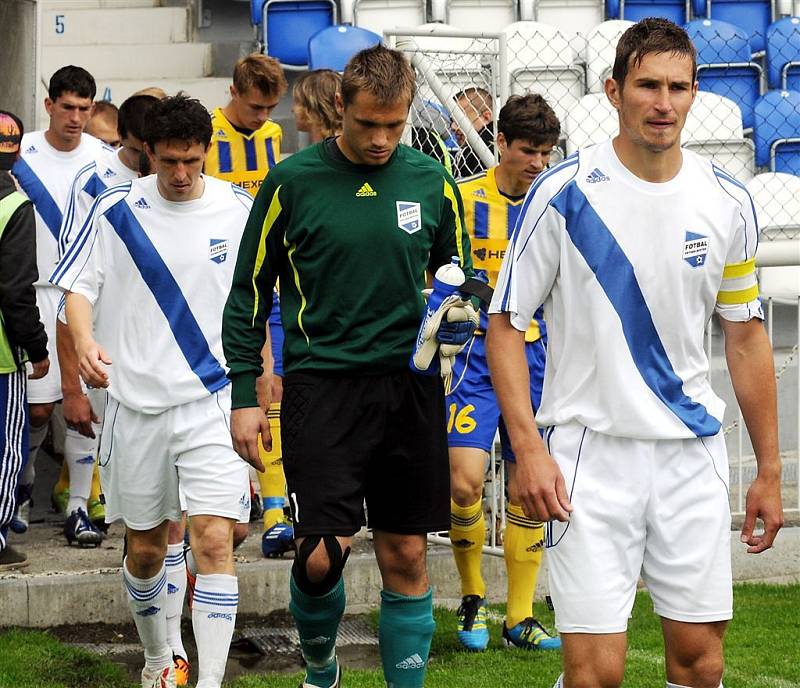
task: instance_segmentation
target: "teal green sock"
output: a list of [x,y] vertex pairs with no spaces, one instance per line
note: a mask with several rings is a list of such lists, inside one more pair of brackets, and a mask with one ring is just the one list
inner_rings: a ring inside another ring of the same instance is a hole
[[417,597],[407,596],[385,590],[381,591],[381,606],[379,628],[380,651],[387,688],[423,688],[431,641],[435,627],[433,616],[432,593],[430,588],[425,594]]
[[290,600],[289,609],[294,618],[298,631],[302,653],[307,665],[306,682],[321,688],[332,686],[336,678],[337,666],[335,647],[339,624],[344,612],[346,599],[343,579],[339,580],[335,587],[325,595],[318,597],[313,597],[302,592],[291,576],[290,581]]

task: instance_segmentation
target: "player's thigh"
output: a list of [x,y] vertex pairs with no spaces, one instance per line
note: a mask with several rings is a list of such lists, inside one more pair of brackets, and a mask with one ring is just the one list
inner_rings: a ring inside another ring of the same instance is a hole
[[721,434],[711,437],[657,442],[659,453],[654,464],[653,497],[648,514],[648,538],[642,574],[648,587],[657,614],[665,618],[692,623],[724,621],[732,617],[731,524],[728,490],[728,464],[724,438]]
[[174,443],[175,461],[181,488],[186,504],[186,513],[190,520],[196,516],[220,517],[235,522],[239,520],[245,510],[249,511],[250,499],[248,465],[232,448],[230,432],[230,385],[208,396],[173,409],[175,431],[180,440]]
[[106,522],[123,520],[128,528],[143,531],[152,529],[166,520],[180,520],[180,502],[178,492],[178,477],[173,458],[172,414],[169,410],[159,414],[143,414],[125,407],[109,396],[102,429],[98,457],[100,476],[106,502]]
[[388,402],[382,440],[373,452],[369,464],[366,495],[370,526],[387,533],[411,535],[446,530],[450,527],[450,477],[444,408],[444,391],[439,376],[423,376],[406,371],[386,377],[384,395]]
[[697,685],[703,680],[716,688],[721,678],[723,667],[723,640],[727,625],[726,621],[703,623],[690,623],[661,618],[664,639],[666,668],[668,680],[679,685]]
[[636,455],[645,451],[647,444],[608,436],[593,432],[577,423],[548,429],[545,435],[549,450],[562,472],[573,508],[568,523],[551,522],[546,525],[545,535],[548,552],[550,589],[556,612],[556,625],[560,633],[612,634],[624,632],[633,605],[645,544],[645,512],[649,479],[645,463]]
[[450,383],[445,398],[445,404],[447,420],[447,438],[449,447],[466,447],[479,449],[489,453],[493,444],[500,416],[498,403],[492,385],[485,353],[485,337],[476,335],[470,343],[456,358]]
[[561,633],[562,653],[566,686],[619,686],[623,679],[627,646],[627,633],[596,634],[576,633]]
[[375,386],[380,377],[371,378],[336,377],[298,373],[285,376],[280,414],[284,470],[296,537],[319,535],[352,536],[365,522],[363,508],[369,459],[382,434],[383,416],[372,405]]
[[47,374],[41,378],[27,381],[27,394],[29,404],[45,404],[57,401],[62,398],[60,373],[60,368],[55,346],[56,338],[56,320],[58,307],[63,294],[59,289],[46,287],[36,287],[36,300],[40,315],[40,320],[44,326],[49,344],[50,354],[49,358],[50,364]]

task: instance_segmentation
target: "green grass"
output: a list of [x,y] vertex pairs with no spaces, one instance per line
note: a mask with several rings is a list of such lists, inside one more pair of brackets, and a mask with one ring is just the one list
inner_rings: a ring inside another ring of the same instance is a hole
[[[726,637],[726,688],[800,688],[800,586],[737,585],[734,590],[736,615]],[[499,639],[503,607],[496,606],[490,620],[491,644],[486,653],[472,654],[460,651],[454,633],[455,623],[452,611],[436,609],[437,631],[433,643],[433,657],[428,673],[426,688],[486,688],[513,687],[550,688],[559,673],[559,653],[528,653],[503,647]],[[106,688],[130,688],[121,670],[109,662],[60,644],[46,633],[13,631],[0,635],[0,688],[76,688],[86,686],[102,686]],[[646,593],[639,593],[630,624],[630,645],[625,684],[626,688],[661,688],[664,684],[663,649],[659,623]],[[296,688],[303,675],[246,675],[229,684],[229,688]],[[381,671],[349,670],[345,669],[345,685],[349,688],[377,688],[383,685]],[[552,627],[552,615],[541,605],[536,609],[545,626]]]

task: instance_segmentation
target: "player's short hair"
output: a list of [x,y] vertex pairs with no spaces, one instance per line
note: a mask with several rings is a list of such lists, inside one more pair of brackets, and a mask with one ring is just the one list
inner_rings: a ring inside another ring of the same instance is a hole
[[118,116],[118,130],[121,140],[130,135],[140,140],[144,140],[145,119],[152,106],[160,100],[153,95],[133,95],[125,100],[120,106]]
[[457,101],[466,100],[479,114],[488,111],[493,112],[493,99],[491,94],[485,88],[474,86],[470,86],[457,93],[455,97]]
[[367,92],[383,105],[393,104],[401,100],[410,106],[416,91],[416,84],[414,71],[404,55],[399,51],[390,49],[378,44],[355,54],[347,64],[343,73],[341,87],[342,101],[345,107],[351,103],[359,92]]
[[95,106],[93,114],[93,118],[98,117],[109,120],[118,119],[119,109],[110,101],[105,100],[95,101]]
[[93,100],[96,94],[96,83],[92,75],[86,70],[81,67],[71,65],[67,65],[57,70],[51,77],[48,86],[48,95],[51,101],[55,101],[62,95],[69,92],[73,92],[82,98],[88,98]]
[[181,92],[176,95],[168,97],[153,103],[147,114],[143,134],[143,139],[151,150],[155,150],[155,146],[158,142],[169,141],[182,141],[190,143],[201,143],[205,148],[210,144],[212,133],[211,118],[205,107],[196,99],[191,98]]
[[498,132],[503,134],[507,144],[518,139],[532,142],[535,146],[556,144],[560,135],[560,123],[555,113],[544,97],[539,94],[528,94],[524,95],[512,95],[501,109],[498,116]]
[[254,88],[266,95],[282,96],[289,88],[282,68],[276,59],[260,53],[253,53],[237,61],[234,67],[233,76],[233,84],[237,92],[241,95]]
[[162,99],[167,97],[167,93],[161,88],[156,86],[152,86],[139,90],[132,94],[133,96],[146,95],[152,96],[158,99]]
[[692,81],[696,79],[697,67],[697,54],[695,46],[684,29],[671,21],[660,18],[645,18],[630,27],[622,34],[617,45],[612,75],[619,89],[623,89],[625,79],[632,63],[639,66],[646,55],[654,53],[658,54],[667,53],[677,56],[689,56],[692,61]]
[[300,110],[317,126],[324,137],[332,136],[341,130],[342,118],[335,106],[335,94],[341,90],[342,77],[339,73],[328,69],[311,70],[303,74],[294,82],[292,94],[294,107]]

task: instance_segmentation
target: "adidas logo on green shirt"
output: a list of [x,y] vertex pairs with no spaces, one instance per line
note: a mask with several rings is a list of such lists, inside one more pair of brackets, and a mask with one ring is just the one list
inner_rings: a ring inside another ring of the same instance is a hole
[[356,197],[373,197],[377,196],[377,192],[375,192],[369,183],[364,183],[361,187],[356,193]]

